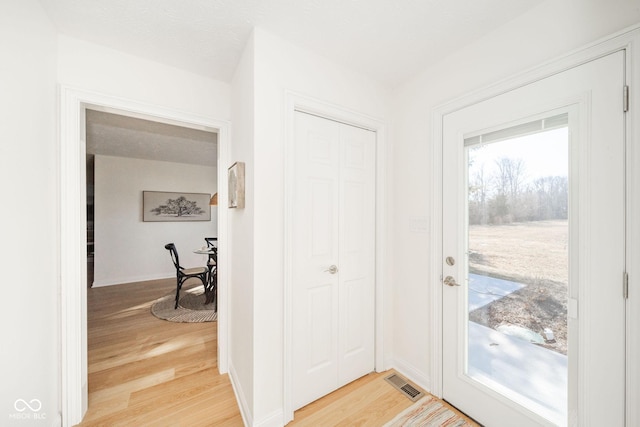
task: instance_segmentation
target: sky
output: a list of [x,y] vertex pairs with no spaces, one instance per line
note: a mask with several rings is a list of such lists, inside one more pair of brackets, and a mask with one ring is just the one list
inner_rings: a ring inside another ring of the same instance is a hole
[[485,176],[490,176],[497,170],[495,160],[504,157],[523,160],[525,164],[525,182],[531,182],[537,178],[549,176],[568,176],[568,127],[548,131],[486,144],[480,146],[476,145],[479,149],[470,150],[470,157],[474,162],[469,172],[470,178],[476,173],[484,163]]

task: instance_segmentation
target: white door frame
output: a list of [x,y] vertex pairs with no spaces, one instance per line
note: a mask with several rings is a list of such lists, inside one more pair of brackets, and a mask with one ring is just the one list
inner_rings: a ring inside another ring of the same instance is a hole
[[382,121],[354,111],[290,91],[285,92],[285,131],[284,210],[284,324],[283,378],[284,390],[284,420],[285,424],[293,420],[292,385],[293,378],[292,371],[292,277],[293,243],[292,239],[294,179],[294,147],[295,111],[310,113],[317,116],[370,130],[376,132],[376,213],[375,290],[375,369],[379,372],[384,370],[384,341],[385,307],[384,301],[385,291],[387,227],[386,214],[386,169],[388,153],[385,137],[386,133],[385,126]]
[[[443,120],[444,116],[468,106],[577,66],[616,51],[625,50],[626,56],[625,82],[630,86],[631,106],[625,117],[626,126],[627,198],[627,218],[638,218],[640,214],[640,150],[638,143],[640,124],[640,105],[634,102],[640,99],[640,36],[640,26],[635,26],[619,32],[560,58],[488,87],[435,108],[432,114],[431,163],[431,176],[433,200],[431,215],[430,269],[431,303],[431,393],[442,398],[442,256],[442,242],[443,170],[442,166]],[[640,273],[640,224],[636,221],[627,221],[626,269],[629,275],[629,285],[630,291],[626,309],[627,319],[626,337],[627,345],[626,423],[630,426],[640,424],[640,407],[628,403],[640,401],[640,367],[637,362],[640,358],[640,291],[640,281],[636,279]],[[584,419],[580,413],[579,419]]]
[[[156,118],[161,122],[218,131],[218,165],[227,165],[230,140],[230,123],[225,121],[106,95],[78,90],[65,86],[60,86],[59,190],[59,227],[58,231],[60,244],[59,260],[60,264],[59,280],[60,358],[60,379],[61,407],[63,426],[71,426],[81,422],[88,406],[87,314],[86,238],[86,170],[85,111],[87,107],[142,118]],[[223,265],[218,275],[218,366],[220,373],[226,373],[228,368],[227,347],[227,280],[228,262],[222,250],[217,261]],[[227,210],[220,208],[218,214],[218,237],[223,247],[227,237]],[[226,168],[218,167],[218,190],[219,200],[226,200],[227,183]]]

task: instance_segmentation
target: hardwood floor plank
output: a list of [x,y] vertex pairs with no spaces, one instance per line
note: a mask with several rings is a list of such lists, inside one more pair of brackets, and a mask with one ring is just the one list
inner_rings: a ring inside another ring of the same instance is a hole
[[132,393],[149,388],[162,383],[175,379],[175,371],[170,367],[164,370],[136,379],[116,384],[110,387],[99,387],[102,385],[94,381],[94,385],[90,385],[89,400],[90,409],[93,404],[119,396],[126,396],[128,401]]
[[[196,346],[188,346],[179,350],[139,359],[122,365],[114,366],[109,368],[94,372],[92,378],[96,386],[92,388],[94,391],[103,388],[107,388],[128,381],[146,376],[150,373],[161,371],[166,365],[166,359],[169,357],[172,361],[172,370],[186,369],[193,368],[195,363],[196,370],[201,367],[200,360],[203,356],[205,347],[201,345]],[[213,365],[213,360],[209,357],[209,362],[207,367]]]

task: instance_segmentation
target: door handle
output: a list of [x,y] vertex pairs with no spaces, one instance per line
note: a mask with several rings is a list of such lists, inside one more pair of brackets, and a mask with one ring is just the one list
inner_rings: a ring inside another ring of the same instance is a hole
[[326,270],[323,271],[325,272],[329,272],[331,274],[336,274],[338,271],[338,269],[336,265],[332,265]]
[[454,277],[450,276],[446,276],[443,281],[444,284],[452,287],[455,286],[459,286],[461,285],[457,283]]

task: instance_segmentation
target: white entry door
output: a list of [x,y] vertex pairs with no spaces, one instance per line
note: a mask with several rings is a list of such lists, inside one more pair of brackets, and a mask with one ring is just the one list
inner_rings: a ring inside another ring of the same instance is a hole
[[624,52],[617,52],[443,116],[443,397],[486,426],[590,425],[624,426],[625,406],[625,301],[622,288],[625,268],[625,147],[623,100],[624,84]]
[[292,292],[293,408],[297,409],[374,370],[375,215],[375,133],[370,131],[296,111],[295,124],[294,212],[292,240],[293,252]]

